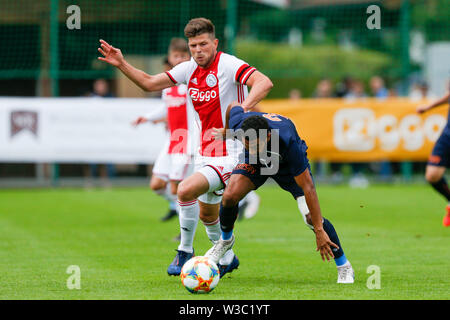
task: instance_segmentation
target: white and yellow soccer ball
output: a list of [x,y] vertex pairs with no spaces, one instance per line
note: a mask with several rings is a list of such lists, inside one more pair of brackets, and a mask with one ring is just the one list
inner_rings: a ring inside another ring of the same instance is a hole
[[208,293],[212,291],[217,285],[220,279],[220,273],[217,265],[208,258],[203,256],[196,256],[187,261],[183,266],[181,272],[180,276],[182,284],[189,292],[194,293]]

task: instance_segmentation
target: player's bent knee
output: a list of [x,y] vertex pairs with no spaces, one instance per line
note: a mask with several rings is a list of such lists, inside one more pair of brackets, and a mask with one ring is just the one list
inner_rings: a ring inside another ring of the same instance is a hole
[[163,188],[159,185],[155,184],[150,184],[150,188],[151,190],[156,192],[162,189]]
[[443,172],[437,168],[431,167],[427,167],[425,175],[425,179],[430,183],[434,183],[437,182],[442,178]]
[[185,202],[193,200],[196,198],[194,193],[192,189],[189,185],[189,184],[181,182],[178,186],[177,191],[177,196],[179,201]]
[[437,182],[436,177],[430,174],[425,174],[425,178],[428,183],[433,183]]
[[218,223],[218,217],[217,213],[204,213],[200,212],[199,217],[200,220],[205,224],[211,225],[212,224]]
[[209,225],[218,223],[219,221],[219,203],[212,204],[199,202],[200,209],[199,213],[199,217],[201,221],[205,224]]
[[225,207],[233,207],[237,205],[238,205],[239,201],[240,201],[239,196],[236,195],[231,192],[229,192],[225,191],[222,198],[222,205]]
[[155,192],[159,190],[164,189],[166,188],[167,182],[159,177],[153,176],[150,182],[149,186],[151,190],[155,191]]

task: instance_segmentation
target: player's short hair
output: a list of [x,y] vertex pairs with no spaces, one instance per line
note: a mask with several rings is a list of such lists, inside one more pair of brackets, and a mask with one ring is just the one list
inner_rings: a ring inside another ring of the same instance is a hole
[[172,38],[169,45],[169,50],[168,48],[169,53],[174,51],[179,52],[184,52],[189,53],[189,49],[188,44],[186,40],[182,38]]
[[244,120],[241,126],[241,129],[245,132],[250,129],[252,129],[256,131],[257,137],[259,140],[260,130],[267,130],[266,132],[270,131],[269,125],[266,119],[262,116],[258,115],[254,115],[249,117]]
[[186,38],[196,37],[197,36],[206,33],[210,34],[212,38],[215,38],[215,27],[214,25],[209,19],[201,17],[202,18],[195,18],[190,20],[185,27],[184,32]]

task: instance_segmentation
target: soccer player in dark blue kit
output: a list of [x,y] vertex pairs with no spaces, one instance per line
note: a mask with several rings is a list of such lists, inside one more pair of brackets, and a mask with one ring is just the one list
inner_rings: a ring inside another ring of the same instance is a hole
[[319,203],[312,176],[306,151],[307,147],[305,142],[300,138],[294,125],[290,119],[275,114],[256,112],[246,112],[237,102],[229,105],[226,115],[226,128],[216,129],[214,135],[216,139],[235,138],[237,131],[241,133],[240,138],[245,147],[245,161],[241,161],[233,171],[228,184],[224,191],[219,214],[222,236],[205,255],[217,263],[224,253],[232,247],[234,243],[233,229],[238,213],[238,202],[248,193],[262,186],[269,177],[273,178],[281,188],[291,193],[297,202],[305,224],[315,233],[317,246],[323,261],[334,258],[338,272],[338,283],[354,283],[354,272],[352,266],[345,256],[336,232],[330,221],[322,217]]
[[[425,178],[437,192],[447,199],[446,213],[443,219],[443,225],[446,227],[450,226],[450,189],[444,176],[446,169],[450,167],[450,111],[449,111],[447,123],[441,135],[436,142],[428,161],[426,169]],[[449,83],[449,93],[436,101],[428,105],[418,107],[416,112],[422,113],[446,103],[450,103],[450,81]]]

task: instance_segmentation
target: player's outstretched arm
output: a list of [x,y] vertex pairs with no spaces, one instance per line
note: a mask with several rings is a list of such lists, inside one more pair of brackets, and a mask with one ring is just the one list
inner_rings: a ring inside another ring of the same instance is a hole
[[153,76],[146,73],[134,67],[125,60],[119,48],[116,48],[100,38],[100,46],[98,50],[104,57],[98,57],[99,60],[109,63],[117,68],[126,76],[144,91],[158,91],[175,85],[165,73],[161,73]]
[[423,105],[418,107],[416,110],[420,114],[425,112],[429,110],[439,106],[445,103],[447,103],[450,96],[450,92],[444,96],[428,105]]
[[330,261],[330,259],[334,257],[331,247],[339,248],[336,244],[332,242],[323,227],[322,220],[323,220],[317,195],[314,184],[311,177],[310,173],[307,168],[304,172],[294,178],[296,182],[303,190],[305,195],[305,199],[308,207],[310,211],[311,218],[315,233],[316,237],[317,249],[320,253],[323,261],[327,260]]
[[242,103],[242,107],[243,107],[245,111],[249,111],[267,95],[273,87],[273,84],[269,78],[259,71],[254,71],[250,76],[245,85],[251,86],[251,90],[246,98]]

